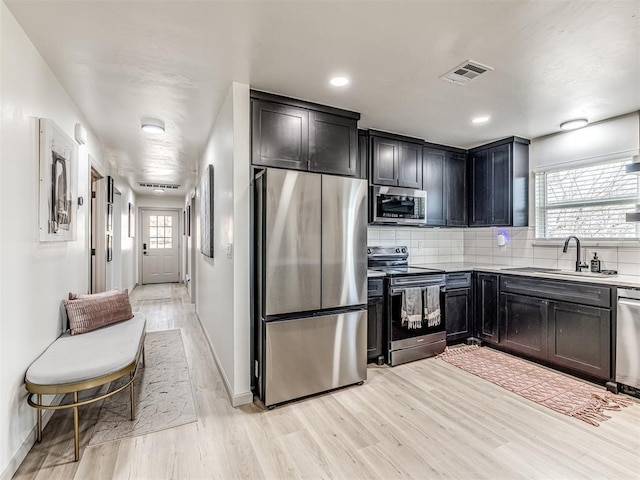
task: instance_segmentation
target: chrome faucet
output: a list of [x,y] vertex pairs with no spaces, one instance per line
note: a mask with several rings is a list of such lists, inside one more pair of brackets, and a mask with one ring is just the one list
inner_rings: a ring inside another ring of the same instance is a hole
[[584,268],[588,268],[587,264],[581,261],[580,257],[581,255],[581,245],[580,241],[578,237],[574,235],[571,235],[566,238],[563,249],[563,253],[567,253],[569,243],[571,239],[575,239],[577,247],[576,267],[575,271],[580,272]]

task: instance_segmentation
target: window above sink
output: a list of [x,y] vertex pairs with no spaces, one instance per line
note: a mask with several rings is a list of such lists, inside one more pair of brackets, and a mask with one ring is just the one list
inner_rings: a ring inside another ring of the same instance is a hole
[[560,169],[556,169],[537,172],[535,176],[536,239],[560,239],[572,234],[577,235],[582,239],[637,240],[640,236],[640,223],[626,222],[626,213],[634,212],[640,200],[640,177],[626,174],[624,166],[631,162],[631,157],[611,161]]

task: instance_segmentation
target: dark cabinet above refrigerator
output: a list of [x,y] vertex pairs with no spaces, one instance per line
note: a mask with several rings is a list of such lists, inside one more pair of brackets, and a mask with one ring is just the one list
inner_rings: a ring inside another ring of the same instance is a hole
[[251,91],[252,139],[252,164],[261,166],[291,169],[360,178],[365,175],[358,158],[358,137],[357,122],[361,115],[358,113],[257,91]]

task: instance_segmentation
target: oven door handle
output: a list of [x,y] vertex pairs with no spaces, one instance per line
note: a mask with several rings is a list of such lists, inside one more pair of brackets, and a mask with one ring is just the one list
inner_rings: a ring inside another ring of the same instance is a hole
[[[401,294],[402,292],[408,288],[421,288],[421,290],[425,290],[428,286],[438,286],[438,284],[427,285],[421,284],[423,285],[407,286],[407,285],[400,287],[391,287],[390,290],[390,294],[393,295]],[[440,287],[440,292],[442,293],[446,293],[447,289],[443,286],[439,285]]]

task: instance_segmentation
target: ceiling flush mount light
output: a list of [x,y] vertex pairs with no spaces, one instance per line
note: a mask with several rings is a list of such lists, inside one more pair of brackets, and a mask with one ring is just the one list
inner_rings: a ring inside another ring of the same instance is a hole
[[481,117],[476,117],[472,119],[472,123],[477,124],[481,124],[485,123],[489,121],[491,117],[489,116],[479,116]]
[[560,124],[560,128],[563,130],[572,130],[584,127],[588,124],[588,120],[585,118],[581,118],[579,119],[575,119],[567,121],[564,122]]
[[347,77],[343,76],[336,76],[331,78],[329,82],[332,86],[339,87],[343,87],[349,84],[351,82],[350,81]]
[[141,128],[144,132],[154,134],[161,134],[165,133],[165,125],[163,121],[156,119],[146,118],[141,121]]
[[164,189],[157,188],[157,189],[152,190],[157,194],[163,194],[165,192]]

